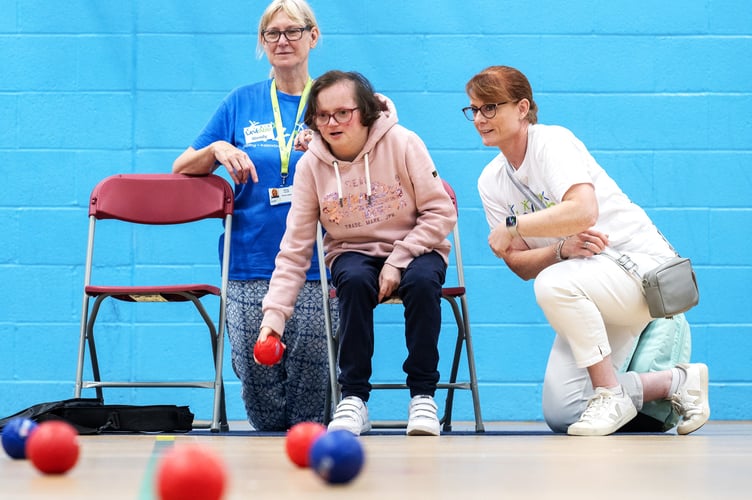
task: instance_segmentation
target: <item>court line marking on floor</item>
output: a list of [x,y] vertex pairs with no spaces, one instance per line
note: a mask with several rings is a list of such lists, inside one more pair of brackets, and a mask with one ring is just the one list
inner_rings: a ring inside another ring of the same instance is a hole
[[155,484],[154,484],[157,466],[161,455],[175,444],[175,436],[167,435],[160,435],[156,437],[154,446],[145,470],[144,476],[141,485],[138,498],[140,500],[157,500]]

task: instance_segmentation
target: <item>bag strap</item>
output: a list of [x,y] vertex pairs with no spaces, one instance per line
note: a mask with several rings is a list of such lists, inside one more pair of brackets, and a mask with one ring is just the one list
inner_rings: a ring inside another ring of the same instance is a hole
[[506,162],[507,172],[510,179],[515,186],[532,204],[536,211],[542,210],[546,208],[542,201],[536,196],[528,186],[523,184],[520,180],[516,178],[515,171],[511,165],[507,160]]
[[671,244],[659,229],[656,226],[656,229],[659,234],[669,247],[671,250],[677,257],[681,257],[681,256]]
[[642,276],[639,272],[639,267],[627,254],[619,254],[608,248],[604,248],[601,254],[612,260],[621,267],[631,276],[637,281],[640,286],[642,286]]

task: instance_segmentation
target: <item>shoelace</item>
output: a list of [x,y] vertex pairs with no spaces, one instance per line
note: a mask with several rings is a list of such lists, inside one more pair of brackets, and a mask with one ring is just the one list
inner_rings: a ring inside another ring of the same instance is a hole
[[702,409],[700,405],[695,404],[694,401],[690,401],[689,398],[683,400],[680,393],[676,393],[671,398],[671,404],[675,411],[684,417],[684,419],[689,419],[694,416],[702,413]]
[[581,416],[579,420],[585,420],[598,413],[605,407],[607,406],[608,402],[612,397],[610,393],[599,392],[589,400],[588,405],[586,409]]

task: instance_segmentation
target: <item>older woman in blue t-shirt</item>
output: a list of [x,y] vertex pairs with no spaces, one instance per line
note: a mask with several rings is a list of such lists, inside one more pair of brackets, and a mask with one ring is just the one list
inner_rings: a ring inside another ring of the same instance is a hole
[[261,365],[254,361],[253,351],[261,326],[261,302],[267,291],[289,210],[296,164],[302,154],[293,147],[303,129],[303,117],[308,94],[312,81],[308,71],[309,53],[317,44],[320,34],[313,11],[305,0],[273,0],[261,17],[258,34],[259,54],[263,50],[272,65],[272,78],[235,89],[224,100],[198,137],[174,162],[173,173],[209,174],[222,164],[235,184],[236,195],[231,247],[231,262],[227,302],[227,329],[231,344],[233,367],[242,384],[242,395],[250,423],[257,430],[284,431],[299,421],[323,421],[328,381],[328,358],[318,266],[315,256],[293,315],[287,325],[285,338],[286,350],[282,360],[273,366]]

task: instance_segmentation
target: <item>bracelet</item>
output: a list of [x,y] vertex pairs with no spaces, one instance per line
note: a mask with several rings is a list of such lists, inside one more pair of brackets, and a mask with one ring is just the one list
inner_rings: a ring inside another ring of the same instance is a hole
[[557,262],[559,262],[563,260],[567,260],[567,257],[563,257],[561,253],[562,247],[566,240],[562,240],[560,241],[559,241],[555,248],[555,257]]

